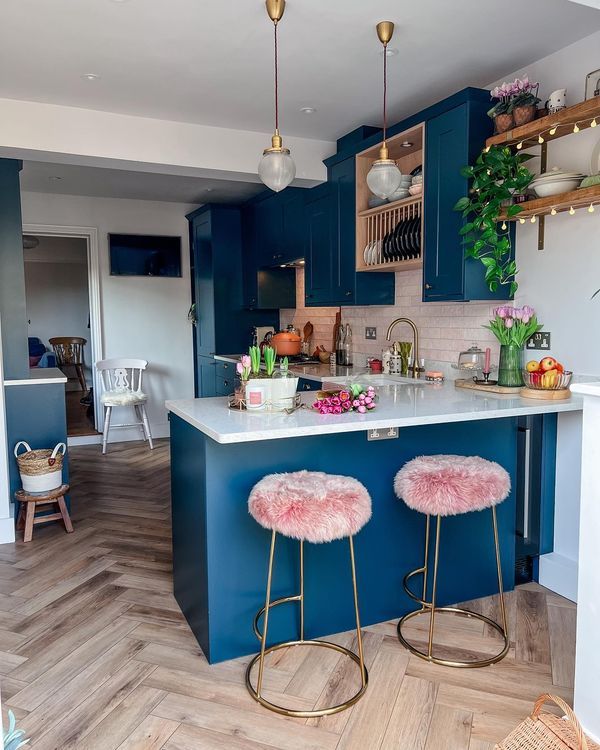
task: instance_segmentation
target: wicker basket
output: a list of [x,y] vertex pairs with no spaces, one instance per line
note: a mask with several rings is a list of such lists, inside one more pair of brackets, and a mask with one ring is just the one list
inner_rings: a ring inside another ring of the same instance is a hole
[[[16,444],[14,451],[22,481],[23,489],[27,492],[45,492],[61,486],[62,482],[62,472],[63,458],[66,448],[64,443],[57,444],[53,450],[47,449],[32,450],[26,441],[21,441]],[[26,452],[19,454],[18,452],[21,446],[25,446]]]
[[[537,699],[532,714],[528,717],[504,740],[495,746],[495,750],[600,750],[600,746],[586,737],[573,711],[564,700],[559,697],[547,694],[543,694]],[[553,702],[565,713],[566,717],[562,718],[550,713],[542,713],[541,709],[547,701]]]

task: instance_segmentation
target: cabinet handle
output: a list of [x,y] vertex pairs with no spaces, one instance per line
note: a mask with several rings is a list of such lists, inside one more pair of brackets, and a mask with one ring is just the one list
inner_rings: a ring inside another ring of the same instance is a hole
[[229,363],[223,363],[223,369],[228,369],[229,367]]
[[433,285],[426,283],[425,282],[425,286],[424,284],[426,290],[430,290],[433,289]]
[[526,427],[523,431],[525,436],[524,478],[523,518],[523,538],[527,541],[529,537],[530,503],[530,475],[531,453],[531,429]]
[[305,298],[308,299],[313,298],[314,295],[312,294],[305,294]]
[[347,297],[352,296],[353,292],[350,290],[348,292],[347,290],[345,294]]
[[282,258],[282,254],[276,254],[274,255],[273,256],[273,260],[277,260],[281,258]]

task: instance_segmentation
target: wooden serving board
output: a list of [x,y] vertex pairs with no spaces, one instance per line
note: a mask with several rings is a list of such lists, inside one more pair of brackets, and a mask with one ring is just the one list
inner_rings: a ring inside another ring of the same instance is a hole
[[522,388],[520,392],[520,397],[545,400],[564,400],[570,398],[571,394],[570,390],[567,388],[552,390]]
[[476,383],[472,380],[459,378],[454,381],[455,387],[488,392],[496,394],[514,395],[520,395],[521,388],[520,386],[514,387],[508,387],[496,385],[485,385]]

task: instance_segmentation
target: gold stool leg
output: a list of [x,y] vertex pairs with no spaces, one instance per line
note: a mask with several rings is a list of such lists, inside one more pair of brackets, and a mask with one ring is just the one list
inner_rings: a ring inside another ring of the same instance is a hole
[[258,696],[261,696],[262,683],[264,668],[264,662],[268,629],[268,620],[270,607],[271,585],[276,536],[276,532],[272,531],[269,559],[264,616],[264,627],[261,642],[261,646],[259,658],[259,668],[256,691]]
[[[436,608],[437,579],[439,555],[439,547],[440,537],[441,519],[440,515],[437,515],[436,524],[436,533],[434,559],[433,577],[432,586],[432,598],[429,606],[430,612],[430,619],[428,645],[428,658],[432,660],[432,655],[434,628],[434,624]],[[426,572],[425,574],[425,586],[426,584]]]
[[366,673],[364,661],[364,657],[362,637],[360,621],[357,586],[355,564],[355,557],[354,552],[353,537],[349,536],[349,542],[351,565],[351,570],[353,589],[356,624],[358,649],[359,655],[359,664],[361,672],[361,681],[363,689],[366,685]]
[[507,619],[504,595],[503,582],[500,553],[496,507],[492,506],[493,531],[494,535],[495,551],[497,567],[499,592],[503,630],[505,641],[508,637],[508,632]]
[[[267,589],[265,605],[257,614],[254,621],[254,631],[261,643],[260,653],[251,660],[246,669],[246,687],[253,698],[266,708],[277,713],[290,717],[311,718],[335,714],[348,708],[356,703],[365,693],[368,683],[368,673],[364,661],[364,655],[359,613],[353,538],[349,536],[351,569],[354,597],[354,602],[357,632],[358,655],[347,648],[332,642],[318,639],[304,639],[304,557],[303,542],[300,542],[300,594],[271,601],[271,588],[275,543],[276,534],[273,530],[272,534],[267,581]],[[270,653],[293,646],[318,647],[329,649],[349,658],[359,667],[361,676],[361,685],[354,695],[342,703],[314,710],[297,710],[273,703],[261,695],[265,657]],[[269,609],[277,605],[295,601],[300,603],[300,640],[287,641],[266,647]],[[253,668],[258,662],[259,668],[256,690],[251,679]],[[257,621],[264,614],[264,632],[260,632]]]
[[[502,625],[481,614],[460,607],[436,607],[441,517],[437,516],[436,536],[433,568],[431,602],[426,600],[430,527],[430,517],[427,516],[425,539],[425,559],[423,567],[411,571],[404,576],[403,583],[404,590],[412,599],[421,604],[421,608],[408,613],[399,620],[397,630],[399,641],[413,654],[427,661],[444,666],[463,668],[474,668],[486,666],[500,661],[508,652],[510,646],[503,586],[496,509],[492,506],[492,515],[500,601]],[[443,659],[433,656],[433,643],[435,615],[440,612],[447,612],[476,619],[488,625],[496,631],[503,639],[503,648],[496,654],[486,658],[469,661]],[[427,651],[421,651],[406,638],[402,631],[403,625],[409,620],[424,614],[427,610],[430,616],[428,644]],[[411,578],[419,573],[424,575],[422,599],[411,591],[408,583]]]
[[299,596],[300,618],[300,641],[304,641],[304,543],[301,539],[299,543],[300,551],[299,549],[300,572],[300,591]]

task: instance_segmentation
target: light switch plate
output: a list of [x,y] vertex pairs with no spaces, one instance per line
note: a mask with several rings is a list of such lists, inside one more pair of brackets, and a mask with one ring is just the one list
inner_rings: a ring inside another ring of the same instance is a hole
[[377,336],[377,331],[376,327],[372,327],[368,326],[366,327],[365,328],[365,339],[370,340],[376,340]]
[[539,331],[532,336],[526,343],[526,349],[531,350],[543,350],[547,351],[551,349],[551,336],[550,332]]
[[367,430],[367,441],[380,440],[384,440],[398,438],[399,434],[399,427],[388,427],[390,428],[375,429],[371,429]]

